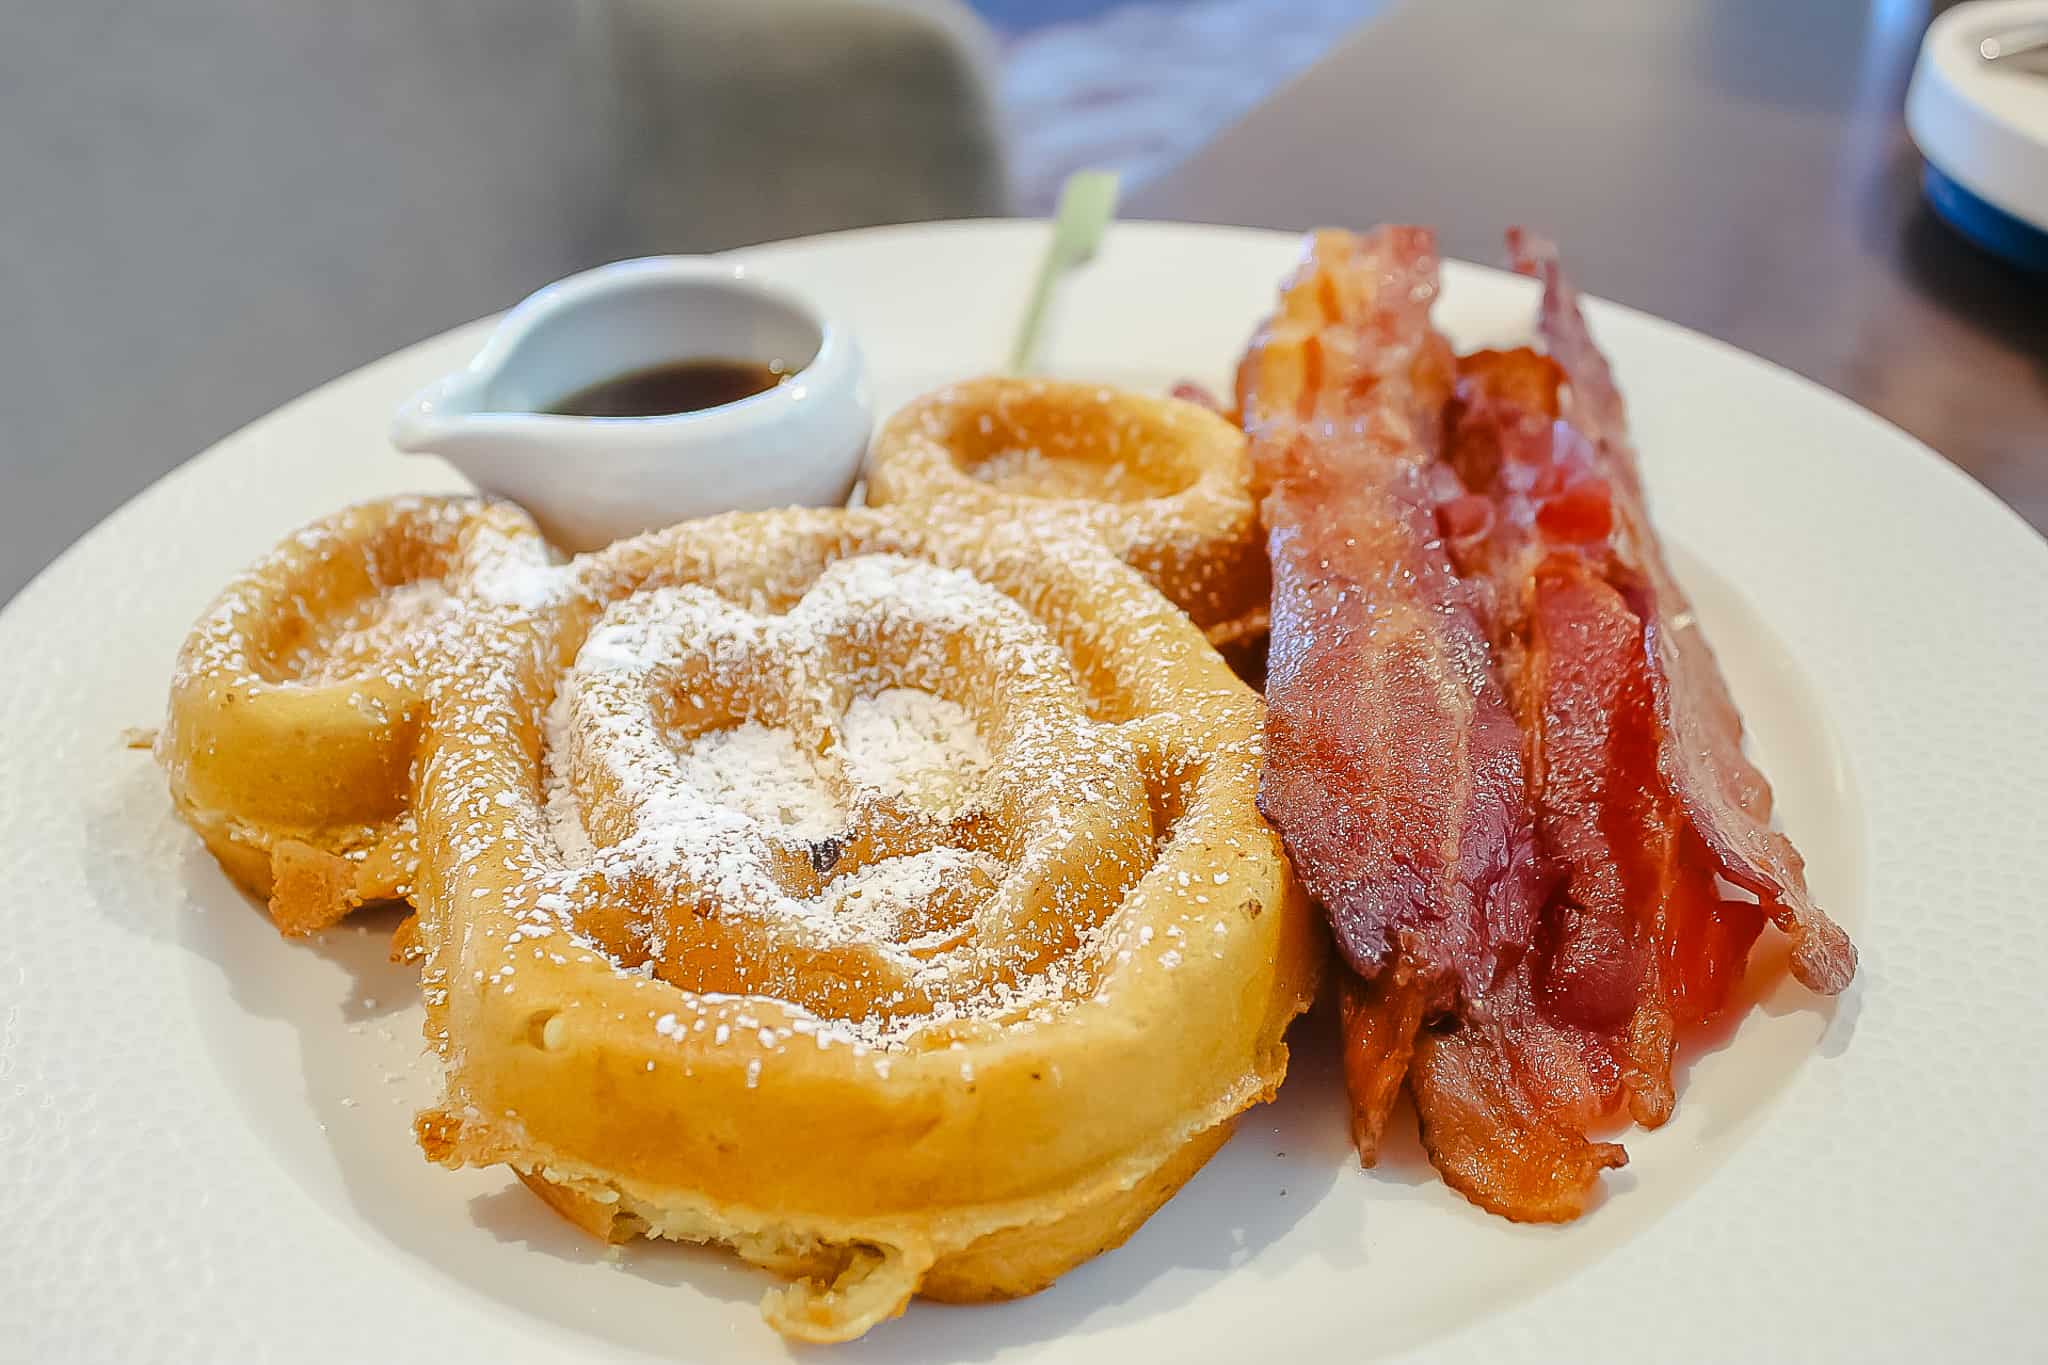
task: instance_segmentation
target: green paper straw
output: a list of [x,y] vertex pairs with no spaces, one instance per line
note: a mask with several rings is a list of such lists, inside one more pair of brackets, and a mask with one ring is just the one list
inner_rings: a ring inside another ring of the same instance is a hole
[[1027,374],[1036,368],[1042,327],[1050,300],[1062,273],[1092,258],[1115,214],[1118,195],[1118,175],[1108,171],[1080,171],[1069,176],[1062,186],[1051,240],[1042,263],[1011,353],[1009,371]]

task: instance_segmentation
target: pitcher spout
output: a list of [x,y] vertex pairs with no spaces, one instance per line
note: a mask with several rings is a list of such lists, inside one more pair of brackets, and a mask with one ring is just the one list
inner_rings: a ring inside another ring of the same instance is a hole
[[390,431],[392,443],[403,452],[448,454],[452,447],[463,445],[470,432],[470,420],[480,411],[487,378],[469,369],[442,377],[413,396],[395,413]]

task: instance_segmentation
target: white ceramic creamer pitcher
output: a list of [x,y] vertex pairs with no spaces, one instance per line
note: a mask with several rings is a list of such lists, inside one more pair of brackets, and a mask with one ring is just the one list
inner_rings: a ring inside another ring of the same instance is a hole
[[[760,280],[742,264],[710,258],[652,257],[609,264],[549,285],[512,308],[471,363],[418,392],[395,416],[391,437],[400,450],[444,457],[484,492],[520,502],[559,546],[574,551],[592,549],[627,535],[722,511],[845,503],[859,474],[872,424],[869,384],[854,339],[795,294]],[[606,381],[668,364],[707,358],[759,363],[788,372],[774,387],[715,407],[654,416],[586,417],[548,412],[569,396]]]

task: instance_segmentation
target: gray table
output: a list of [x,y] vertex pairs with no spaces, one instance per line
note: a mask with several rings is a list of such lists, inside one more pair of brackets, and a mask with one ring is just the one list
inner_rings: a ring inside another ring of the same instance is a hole
[[1497,261],[1502,227],[1521,222],[1555,235],[1585,288],[1723,338],[1822,382],[1913,432],[1991,488],[2038,527],[2048,526],[2048,283],[1981,255],[1930,215],[1918,193],[1919,161],[1903,130],[1901,101],[1930,7],[1903,0],[1414,0],[1366,28],[1179,169],[1133,196],[1131,211],[1151,216],[1290,228],[1400,220],[1437,224],[1448,254]]

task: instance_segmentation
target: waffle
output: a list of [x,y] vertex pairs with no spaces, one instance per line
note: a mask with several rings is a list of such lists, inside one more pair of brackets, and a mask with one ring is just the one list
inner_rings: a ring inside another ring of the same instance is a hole
[[1249,643],[1265,632],[1269,577],[1244,436],[1233,424],[1196,404],[1088,384],[1037,379],[990,377],[959,383],[928,395],[897,412],[878,434],[869,457],[867,498],[874,505],[937,504],[953,510],[939,515],[983,515],[1038,524],[1062,522],[1086,526],[1186,612],[1218,647]]
[[[346,895],[409,894],[418,911],[429,1038],[444,1062],[445,1098],[416,1122],[428,1157],[449,1166],[503,1164],[592,1236],[720,1243],[792,1281],[763,1299],[768,1322],[799,1340],[843,1341],[900,1312],[913,1294],[966,1302],[1028,1293],[1125,1238],[1217,1150],[1237,1113],[1272,1094],[1286,1069],[1285,1027],[1311,998],[1324,942],[1273,833],[1255,811],[1260,706],[1182,613],[1080,528],[929,518],[926,508],[740,514],[679,526],[555,566],[524,516],[504,505],[406,500],[354,509],[295,537],[226,593],[186,647],[164,745],[182,810],[232,822],[225,857],[299,838],[351,871]],[[320,725],[223,726],[295,702]],[[282,772],[307,793],[296,804],[235,774]],[[371,884],[372,853],[401,844],[389,879]],[[367,707],[380,724],[346,728]]]
[[287,935],[311,934],[366,901],[408,898],[417,862],[409,773],[422,714],[425,668],[463,604],[494,592],[518,594],[529,577],[546,571],[552,554],[523,510],[467,498],[401,498],[352,507],[314,523],[275,548],[227,587],[199,621],[179,656],[157,749],[176,806],[233,880],[267,902],[275,922]]

